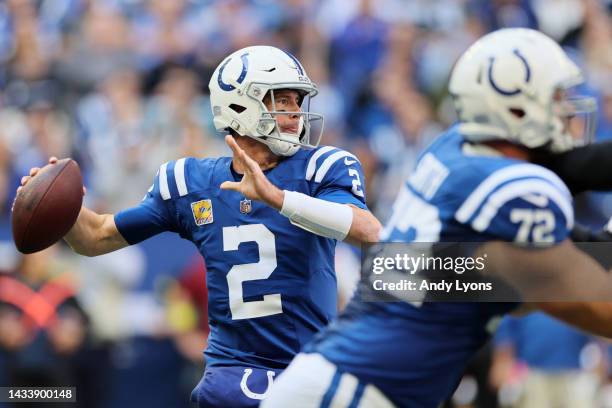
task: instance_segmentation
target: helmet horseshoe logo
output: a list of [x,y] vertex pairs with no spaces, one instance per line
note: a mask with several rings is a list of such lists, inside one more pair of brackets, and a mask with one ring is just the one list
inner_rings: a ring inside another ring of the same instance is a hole
[[[222,75],[225,67],[231,60],[230,58],[220,67],[218,75],[218,84],[220,88],[226,91],[231,91],[235,89],[233,85],[225,83],[222,79]],[[244,53],[241,57],[242,65],[242,70],[236,82],[240,84],[243,82],[246,76],[248,68],[248,53]]]
[[[495,59],[494,57],[491,57],[489,61],[488,76],[489,81],[494,90],[499,93],[505,96],[513,96],[519,94],[522,90],[519,88],[512,90],[506,90],[499,87],[495,82],[493,78],[493,66]],[[525,67],[526,76],[525,77],[525,82],[529,83],[531,77],[531,73],[529,65],[526,59],[521,54],[517,48],[512,52],[521,60]]]

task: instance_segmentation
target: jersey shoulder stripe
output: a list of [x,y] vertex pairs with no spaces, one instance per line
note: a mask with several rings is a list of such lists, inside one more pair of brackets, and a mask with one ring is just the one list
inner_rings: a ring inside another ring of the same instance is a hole
[[185,166],[186,158],[180,158],[176,163],[174,167],[174,172],[175,180],[180,197],[187,195],[188,191],[185,176]]
[[163,200],[169,200],[171,197],[168,184],[167,171],[168,166],[169,162],[166,162],[160,166],[158,174],[159,186],[160,194]]
[[306,180],[310,181],[314,175],[317,167],[317,160],[323,155],[335,149],[334,147],[330,146],[323,146],[316,150],[314,154],[310,158],[307,168],[306,173]]
[[318,169],[315,176],[314,182],[321,183],[327,173],[334,163],[343,158],[348,157],[352,158],[356,161],[358,161],[357,157],[351,153],[341,150],[332,154],[325,159],[322,164]]
[[[471,224],[475,230],[481,232],[487,229],[496,215],[503,206],[510,201],[517,198],[523,198],[532,204],[539,207],[547,207],[550,200],[560,209],[566,222],[566,229],[572,229],[574,220],[573,210],[570,198],[564,195],[558,188],[547,181],[537,178],[527,178],[509,182],[488,196],[482,208],[474,219]],[[529,194],[537,194],[532,197]]]
[[559,177],[551,171],[540,166],[528,163],[508,166],[494,172],[482,181],[469,195],[463,202],[455,214],[455,219],[461,223],[465,223],[473,217],[484,202],[488,200],[489,196],[496,190],[506,183],[524,178],[539,179],[553,187],[565,201],[571,202],[571,194],[567,187]]
[[180,160],[167,162],[161,165],[158,172],[159,189],[162,200],[169,200],[172,198],[183,197],[189,193],[186,174],[186,167],[190,159],[188,158],[181,158]]
[[315,183],[321,183],[332,166],[339,160],[343,158],[348,158],[352,159],[350,164],[360,161],[357,157],[351,153],[332,146],[325,146],[318,149],[311,157],[308,163],[305,180],[310,181],[314,178]]

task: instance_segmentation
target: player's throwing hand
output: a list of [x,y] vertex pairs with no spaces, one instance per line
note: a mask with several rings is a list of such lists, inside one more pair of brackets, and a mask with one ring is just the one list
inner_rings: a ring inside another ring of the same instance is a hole
[[244,175],[240,182],[236,182],[226,181],[221,184],[221,189],[238,191],[246,197],[250,199],[264,202],[274,208],[279,209],[283,206],[284,193],[270,182],[265,175],[257,162],[247,155],[243,149],[239,146],[231,135],[227,135],[225,139],[233,154],[233,162]]
[[[20,185],[17,189],[17,193],[28,183],[30,179],[34,177],[40,171],[40,167],[34,167],[30,169],[29,174],[28,176],[23,176],[20,181]],[[58,159],[57,157],[53,156],[49,158],[48,162],[49,164],[53,164],[57,163]],[[86,189],[84,186],[83,188],[83,192],[85,195],[86,191]]]
[[[20,181],[20,185],[17,189],[17,194],[19,194],[20,190],[40,171],[40,167],[34,167],[29,170],[29,175],[25,176],[22,177]],[[53,156],[49,158],[48,162],[49,164],[53,164],[57,163],[58,159],[57,157]],[[14,199],[12,206],[11,211],[13,211],[14,207],[15,200]],[[83,194],[87,193],[86,192],[86,188],[84,186],[83,188]]]

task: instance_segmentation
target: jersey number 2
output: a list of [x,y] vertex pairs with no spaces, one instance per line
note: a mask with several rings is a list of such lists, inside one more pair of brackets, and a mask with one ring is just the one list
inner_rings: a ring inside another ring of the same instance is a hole
[[281,294],[272,294],[264,295],[262,300],[245,302],[243,298],[243,281],[268,279],[277,265],[275,242],[275,238],[272,232],[262,223],[223,228],[223,245],[224,251],[233,251],[238,250],[239,244],[247,242],[254,242],[258,245],[259,261],[254,263],[234,265],[227,274],[227,279],[229,291],[229,304],[233,320],[262,317],[282,313]]
[[353,177],[352,184],[352,190],[353,194],[360,197],[364,197],[364,194],[362,189],[361,188],[362,186],[361,181],[359,176],[359,172],[355,169],[351,168],[348,169],[349,176]]

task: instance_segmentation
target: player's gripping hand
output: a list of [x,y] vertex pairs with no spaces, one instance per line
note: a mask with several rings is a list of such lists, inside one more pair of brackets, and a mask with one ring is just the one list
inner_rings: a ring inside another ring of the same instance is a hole
[[[20,185],[17,189],[17,194],[19,194],[20,190],[40,171],[40,167],[34,167],[29,170],[29,175],[24,176],[21,178]],[[58,161],[57,157],[51,156],[48,161],[49,164],[53,164],[57,162]],[[83,188],[83,194],[87,193],[86,192],[86,188],[84,186]],[[13,210],[14,204],[14,200],[13,203],[12,208]]]
[[241,193],[247,198],[264,202],[274,208],[281,210],[283,203],[284,193],[269,181],[261,169],[258,163],[246,154],[238,145],[232,136],[227,135],[225,139],[233,153],[233,161],[240,167],[244,173],[242,180],[239,182],[233,182],[227,181],[222,183],[220,187],[225,190],[233,190]]

